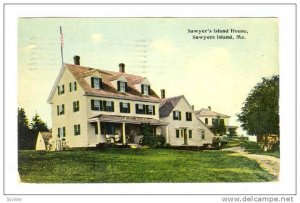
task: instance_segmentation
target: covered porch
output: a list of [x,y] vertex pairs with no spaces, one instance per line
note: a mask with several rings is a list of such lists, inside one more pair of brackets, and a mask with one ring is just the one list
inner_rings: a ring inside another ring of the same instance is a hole
[[[89,143],[93,145],[93,144],[106,143],[112,143],[121,145],[130,144],[139,144],[140,139],[143,137],[141,130],[141,124],[146,123],[150,124],[151,128],[152,135],[162,135],[162,131],[161,127],[166,125],[169,123],[160,121],[156,119],[139,117],[131,116],[117,116],[101,114],[91,118],[88,120],[89,132]],[[166,135],[166,139],[168,139],[168,135]]]

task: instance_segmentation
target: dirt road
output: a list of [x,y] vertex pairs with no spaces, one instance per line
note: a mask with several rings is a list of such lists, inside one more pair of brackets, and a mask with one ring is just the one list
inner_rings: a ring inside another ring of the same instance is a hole
[[260,166],[266,170],[271,174],[276,176],[279,180],[280,164],[280,159],[272,156],[267,155],[251,154],[245,151],[239,146],[238,147],[234,147],[230,148],[222,149],[224,151],[229,151],[236,152],[231,155],[242,156],[247,157],[247,158],[256,160],[259,164]]

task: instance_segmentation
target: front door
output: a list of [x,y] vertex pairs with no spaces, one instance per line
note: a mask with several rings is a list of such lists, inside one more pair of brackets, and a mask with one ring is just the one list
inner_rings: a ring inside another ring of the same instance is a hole
[[187,129],[186,128],[182,128],[181,131],[181,137],[183,137],[184,141],[184,145],[188,145],[187,133]]

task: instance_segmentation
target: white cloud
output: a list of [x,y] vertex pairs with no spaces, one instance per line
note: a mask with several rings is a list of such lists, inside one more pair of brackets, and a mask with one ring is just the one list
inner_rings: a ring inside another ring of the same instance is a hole
[[102,42],[102,40],[103,38],[101,33],[93,33],[90,37],[91,42],[97,44],[101,42]]

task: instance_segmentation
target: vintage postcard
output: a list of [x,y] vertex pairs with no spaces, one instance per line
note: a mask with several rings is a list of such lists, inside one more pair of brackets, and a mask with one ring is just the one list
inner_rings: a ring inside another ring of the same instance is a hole
[[[286,122],[280,117],[285,115],[280,106],[284,93],[282,89],[287,77],[280,68],[281,23],[284,19],[276,15],[258,16],[240,16],[154,15],[126,15],[120,10],[121,15],[87,16],[20,16],[16,19],[17,27],[17,99],[17,109],[16,164],[17,183],[23,194],[30,194],[29,188],[39,185],[51,188],[47,191],[37,190],[39,194],[74,194],[71,188],[84,187],[79,194],[237,194],[242,193],[267,194],[280,191],[279,186],[285,182],[286,169],[281,167],[285,161],[281,143],[286,143]],[[236,188],[238,192],[231,191],[226,185]],[[271,184],[272,192],[263,186]],[[63,187],[68,182],[69,188]]]
[[[183,182],[255,182],[278,181],[279,171],[279,117],[278,18],[67,18],[20,18],[18,23],[19,29],[19,66],[18,101],[20,114],[28,113],[33,119],[29,127],[31,131],[27,136],[25,130],[19,133],[19,170],[21,181],[37,183],[120,183]],[[22,151],[22,149],[35,149],[36,151]],[[33,100],[32,94],[39,96]],[[33,93],[28,95],[28,88]],[[50,153],[56,151],[61,153]]]

